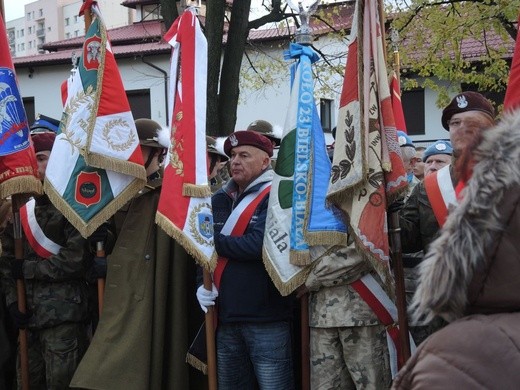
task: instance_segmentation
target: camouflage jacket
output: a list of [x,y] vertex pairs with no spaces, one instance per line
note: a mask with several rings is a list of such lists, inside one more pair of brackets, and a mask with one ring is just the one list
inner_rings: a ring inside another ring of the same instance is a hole
[[[35,213],[38,223],[47,237],[62,247],[57,254],[45,259],[39,257],[24,239],[24,261],[23,271],[25,280],[27,307],[33,314],[29,324],[29,329],[38,329],[50,327],[66,322],[78,322],[86,319],[88,306],[87,299],[87,286],[85,280],[86,269],[90,264],[91,256],[86,249],[86,241],[80,234],[50,202],[45,195],[36,199]],[[1,237],[3,252],[0,258],[0,272],[2,287],[6,296],[7,305],[17,301],[15,281],[11,278],[10,263],[14,258],[14,243],[12,226],[7,226]]]
[[[353,243],[347,247],[341,247],[319,260],[309,275],[305,284],[310,291],[309,304],[309,326],[314,327],[339,327],[370,326],[379,324],[377,317],[372,310],[353,288],[349,284],[371,271],[371,267],[358,252]],[[378,276],[374,274],[375,279],[379,281]]]

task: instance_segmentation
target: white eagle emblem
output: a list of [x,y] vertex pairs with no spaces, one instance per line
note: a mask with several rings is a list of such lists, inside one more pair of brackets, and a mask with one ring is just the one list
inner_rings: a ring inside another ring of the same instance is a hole
[[230,135],[229,139],[232,146],[234,147],[238,145],[238,139],[237,139],[235,134],[231,134],[233,135]]
[[462,109],[467,107],[468,106],[468,102],[465,95],[461,95],[456,97],[457,105],[458,107]]

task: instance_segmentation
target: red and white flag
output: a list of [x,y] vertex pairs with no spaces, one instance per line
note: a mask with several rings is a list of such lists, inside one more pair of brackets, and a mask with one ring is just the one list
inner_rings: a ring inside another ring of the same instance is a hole
[[38,178],[36,156],[29,135],[29,127],[21,96],[19,92],[15,71],[10,52],[5,25],[0,13],[0,144],[0,199],[19,193],[41,193],[42,189],[41,182]]
[[389,249],[386,212],[388,199],[394,197],[407,186],[407,180],[399,149],[389,87],[376,1],[368,0],[363,2],[363,7],[357,2],[351,33],[343,88],[341,96],[335,147],[332,169],[327,198],[347,215],[350,223],[349,232],[355,236],[357,243],[384,281],[390,286]]
[[85,5],[91,6],[94,17],[85,37],[77,71],[68,81],[67,94],[59,132],[54,144],[47,167],[44,188],[52,202],[66,217],[83,236],[87,237],[146,185],[146,175],[138,136],[134,120],[103,20],[95,2],[86,2]]
[[[517,37],[510,71],[509,78],[504,101],[504,110],[507,111],[516,109],[520,107],[520,39],[520,35],[517,31]],[[520,13],[519,15],[517,29],[520,29]]]
[[206,143],[206,127],[207,43],[194,10],[188,7],[182,15],[177,18],[164,38],[172,47],[170,78],[170,94],[173,105],[170,115],[171,121],[171,145],[164,173],[163,186],[159,202],[156,221],[167,233],[178,241],[195,259],[200,265],[212,272],[216,264],[216,254],[213,241],[213,222],[211,204],[211,191],[208,181]]
[[391,99],[396,128],[396,129],[407,133],[407,129],[405,119],[402,103],[401,96],[401,91],[399,79],[396,72],[392,71],[390,86],[391,94]]

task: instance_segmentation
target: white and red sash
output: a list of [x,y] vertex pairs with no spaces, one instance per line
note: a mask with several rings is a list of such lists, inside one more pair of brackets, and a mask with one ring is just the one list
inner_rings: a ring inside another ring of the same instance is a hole
[[30,199],[27,203],[20,208],[20,217],[22,226],[28,242],[37,255],[46,259],[58,253],[62,246],[56,243],[47,237],[36,220],[35,211],[35,199]]
[[[260,187],[258,191],[247,194],[232,212],[226,221],[221,231],[222,234],[230,236],[239,236],[243,235],[257,207],[269,192],[271,188],[271,182],[266,182]],[[213,276],[215,286],[219,289],[221,279],[224,269],[227,264],[228,259],[218,256],[217,264]]]
[[449,167],[451,166],[447,165],[439,170],[425,177],[424,182],[425,189],[437,221],[441,228],[445,223],[450,205],[456,205],[457,201],[455,189],[452,182]]
[[[361,297],[375,313],[379,320],[386,328],[387,343],[389,351],[391,373],[393,378],[396,376],[399,369],[398,362],[400,361],[399,356],[401,352],[400,347],[400,340],[399,329],[397,323],[397,309],[394,303],[371,274],[366,274],[361,278],[352,283],[351,285]],[[416,347],[410,334],[410,347],[412,354]]]

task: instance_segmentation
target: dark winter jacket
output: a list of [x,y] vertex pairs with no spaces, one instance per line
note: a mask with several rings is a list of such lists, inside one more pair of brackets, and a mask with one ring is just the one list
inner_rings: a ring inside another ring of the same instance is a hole
[[429,252],[420,266],[420,281],[412,306],[414,317],[428,321],[439,316],[452,323],[428,338],[400,372],[394,383],[394,389],[433,389],[437,388],[480,389],[517,389],[520,382],[520,111],[513,115],[506,116],[498,126],[484,132],[484,139],[475,153],[477,163],[459,206],[450,213],[438,239],[431,244]]
[[233,210],[247,194],[258,190],[264,183],[272,180],[272,170],[268,170],[247,187],[248,188],[236,199],[236,185],[232,179],[212,197],[212,203],[214,223],[215,247],[219,256],[225,257],[229,260],[223,272],[219,290],[218,305],[219,322],[223,323],[240,322],[271,322],[290,319],[292,313],[291,308],[291,297],[282,297],[274,285],[265,269],[262,258],[262,249],[268,203],[268,195],[258,206],[244,234],[238,237],[226,236],[220,233],[224,224]]

